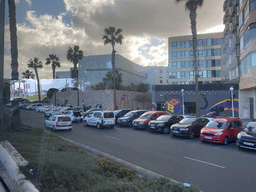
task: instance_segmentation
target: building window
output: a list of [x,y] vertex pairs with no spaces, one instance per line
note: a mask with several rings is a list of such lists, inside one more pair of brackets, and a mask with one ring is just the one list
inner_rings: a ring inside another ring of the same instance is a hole
[[185,61],[181,61],[181,68],[186,68],[186,62]]
[[185,41],[181,41],[180,46],[182,47],[180,48],[185,48]]
[[163,80],[160,80],[160,84],[164,83],[163,82]]
[[177,42],[172,42],[172,48],[175,49],[176,49],[177,45]]
[[256,0],[250,0],[250,6],[249,4],[250,12],[251,12],[255,10],[256,10]]
[[211,46],[212,45],[211,40],[212,39],[207,39],[207,46]]
[[181,51],[181,58],[185,58],[185,51]]
[[243,24],[243,11],[242,11],[239,16],[239,29]]

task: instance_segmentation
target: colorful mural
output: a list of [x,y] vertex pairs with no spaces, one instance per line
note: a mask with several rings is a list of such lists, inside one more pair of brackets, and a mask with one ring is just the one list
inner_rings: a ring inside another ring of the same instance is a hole
[[175,99],[172,99],[172,100],[168,102],[167,111],[169,113],[173,114],[181,110],[181,105],[179,101]]
[[152,103],[152,111],[156,111],[157,109],[157,104],[153,102]]
[[[231,99],[226,99],[224,100],[223,100],[215,104],[207,110],[202,113],[201,115],[209,115],[213,114],[217,116],[221,115],[220,114],[220,112],[229,111],[233,110],[232,109],[232,103]],[[239,101],[236,97],[233,101],[234,111],[239,111]]]

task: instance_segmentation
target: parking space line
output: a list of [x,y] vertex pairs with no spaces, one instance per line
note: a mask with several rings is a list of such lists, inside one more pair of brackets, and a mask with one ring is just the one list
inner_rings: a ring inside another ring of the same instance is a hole
[[184,156],[185,159],[187,159],[195,161],[206,164],[217,167],[222,168],[227,168],[219,165],[218,165],[207,162],[195,159]]
[[182,142],[180,143],[191,141],[187,139],[188,140],[181,140],[177,142]]
[[105,135],[102,135],[105,137],[117,140],[119,140],[119,138],[116,138]]

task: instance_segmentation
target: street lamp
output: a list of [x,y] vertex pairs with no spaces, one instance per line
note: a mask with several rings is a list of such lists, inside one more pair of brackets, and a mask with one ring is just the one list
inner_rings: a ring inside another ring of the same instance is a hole
[[230,87],[231,95],[232,109],[232,116],[234,119],[234,111],[233,98],[233,92],[234,88],[232,87]]
[[184,89],[181,89],[182,97],[182,105],[183,113],[183,117],[185,115],[184,108]]

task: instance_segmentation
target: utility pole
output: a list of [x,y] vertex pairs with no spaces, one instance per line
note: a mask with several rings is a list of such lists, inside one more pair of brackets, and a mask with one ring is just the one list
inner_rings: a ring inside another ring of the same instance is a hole
[[0,127],[3,128],[2,124],[3,122],[3,89],[4,81],[3,83],[4,71],[4,37],[5,19],[5,0],[0,0],[0,120],[1,124]]

